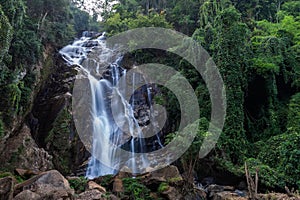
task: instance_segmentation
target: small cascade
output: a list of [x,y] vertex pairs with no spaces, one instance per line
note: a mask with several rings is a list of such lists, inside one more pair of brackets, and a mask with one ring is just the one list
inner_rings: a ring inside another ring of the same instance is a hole
[[[135,88],[137,74],[133,73],[131,87],[126,87],[126,80],[120,78],[127,75],[127,70],[121,67],[123,56],[119,54],[116,50],[110,49],[106,46],[105,33],[95,37],[95,33],[91,34],[84,32],[83,37],[60,50],[60,54],[69,65],[78,65],[85,73],[89,82],[91,93],[91,99],[92,101],[90,109],[92,113],[92,142],[91,155],[85,176],[90,179],[109,174],[114,174],[124,167],[129,168],[133,174],[138,171],[138,167],[146,168],[148,165],[147,157],[141,157],[137,161],[135,154],[140,153],[144,153],[148,151],[146,141],[143,134],[136,108],[141,107],[140,103],[140,93],[144,90],[147,94],[143,96],[147,105],[143,105],[148,111],[150,121],[154,123],[154,110],[152,104],[153,99],[151,89],[153,86],[145,81],[145,85],[141,87],[140,91],[129,91],[132,95],[130,101],[126,100],[125,95],[128,89]],[[130,152],[130,158],[125,161],[122,156],[117,154],[115,146]],[[158,134],[152,144],[158,144],[156,149],[164,147]],[[111,106],[119,112],[116,116],[112,114]],[[116,95],[118,98],[111,101],[112,94]],[[122,84],[122,88],[117,86]],[[126,126],[126,130],[122,129]]]

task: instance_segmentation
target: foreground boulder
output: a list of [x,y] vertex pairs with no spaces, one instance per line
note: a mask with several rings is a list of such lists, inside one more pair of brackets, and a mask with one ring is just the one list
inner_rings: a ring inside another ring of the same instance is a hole
[[17,195],[14,199],[15,200],[26,200],[24,199],[33,200],[40,200],[41,198],[41,196],[40,195],[29,190],[26,190],[22,192]]
[[147,184],[165,182],[179,182],[183,181],[183,179],[177,167],[172,165],[161,169],[154,171],[149,174],[150,175],[144,178],[146,179],[142,182],[144,182]]
[[68,199],[72,199],[74,194],[74,190],[71,189],[69,183],[59,172],[55,170],[50,170],[52,171],[45,172],[38,175],[22,183],[15,186],[15,194],[18,193],[15,198],[16,199],[51,199],[62,199],[66,200]]

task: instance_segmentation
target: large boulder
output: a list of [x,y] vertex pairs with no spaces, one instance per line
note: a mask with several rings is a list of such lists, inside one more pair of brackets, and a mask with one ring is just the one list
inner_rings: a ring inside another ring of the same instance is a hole
[[42,197],[38,194],[29,190],[24,190],[26,191],[23,191],[16,196],[15,197],[13,200],[28,200],[26,199],[31,200],[40,200],[41,198]]
[[31,135],[31,131],[27,125],[23,125],[19,133],[7,139],[5,144],[5,149],[0,156],[0,167],[3,168],[8,169],[12,171],[17,168],[29,169],[33,171],[45,171],[53,168],[52,160],[52,156],[49,155],[43,148],[39,148],[35,142]]
[[161,169],[151,172],[147,178],[145,178],[144,182],[147,184],[165,182],[174,183],[178,183],[182,181],[183,181],[183,179],[177,167],[172,165]]
[[89,190],[84,192],[80,194],[79,195],[76,199],[77,200],[103,200],[107,199],[103,197],[103,193],[98,190],[94,189],[93,190]]
[[[15,193],[20,192],[18,191],[23,191],[23,192],[19,193],[16,197],[20,198],[24,196],[35,196],[37,199],[39,195],[42,199],[51,199],[55,200],[62,199],[66,200],[68,199],[72,199],[74,194],[74,190],[70,188],[69,182],[57,171],[56,170],[52,170],[40,174],[22,183],[15,186]],[[27,190],[28,190],[32,191],[30,192],[23,193]],[[35,193],[35,194],[30,193],[32,192]]]

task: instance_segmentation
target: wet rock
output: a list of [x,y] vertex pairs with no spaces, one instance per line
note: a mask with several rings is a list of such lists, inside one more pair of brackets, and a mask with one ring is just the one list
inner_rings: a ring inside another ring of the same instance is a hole
[[246,196],[246,192],[239,190],[234,190],[234,191],[237,195],[241,197],[245,197]]
[[96,41],[90,40],[86,42],[83,44],[83,47],[94,47],[99,45],[100,44]]
[[210,184],[207,188],[207,191],[210,192],[216,192],[214,193],[219,192],[220,192],[224,191],[224,187],[219,185],[213,184],[211,186]]
[[16,196],[15,196],[13,200],[40,200],[41,198],[42,197],[38,194],[29,190],[26,190],[20,193]]
[[93,181],[89,181],[88,184],[88,189],[90,190],[94,190],[94,189],[98,190],[103,193],[106,193],[106,189]]
[[82,34],[83,37],[97,37],[102,34],[99,33],[94,31],[84,31]]
[[215,181],[213,177],[206,177],[201,180],[201,184],[205,187],[209,185],[214,184]]
[[11,200],[13,196],[13,186],[14,188],[13,178],[11,177],[6,177],[1,179],[0,180],[0,200]]

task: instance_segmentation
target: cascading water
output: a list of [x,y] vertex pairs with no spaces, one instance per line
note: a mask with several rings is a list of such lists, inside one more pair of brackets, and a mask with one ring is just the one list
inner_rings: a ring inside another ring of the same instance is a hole
[[[83,37],[72,44],[61,49],[60,53],[67,63],[71,65],[77,65],[85,72],[90,85],[92,103],[90,109],[92,113],[92,149],[91,156],[86,173],[86,177],[90,179],[109,174],[114,174],[123,167],[131,168],[132,173],[135,173],[137,167],[147,167],[148,162],[146,156],[139,160],[135,160],[135,154],[146,152],[146,142],[142,135],[142,131],[139,122],[136,118],[138,117],[135,108],[138,103],[138,92],[134,91],[137,73],[132,75],[132,85],[133,91],[129,91],[132,95],[129,103],[125,98],[126,88],[127,90],[125,79],[119,79],[123,76],[126,76],[127,71],[120,66],[123,57],[117,51],[107,48],[105,38],[105,33],[99,36],[94,36],[84,32]],[[146,101],[148,104],[149,119],[154,121],[154,117],[152,104],[151,85],[144,80],[145,84],[142,89],[146,91]],[[132,153],[128,160],[122,160],[121,156],[117,155],[112,143]],[[162,142],[157,134],[154,143],[158,143],[159,148],[163,147]],[[114,109],[119,111],[115,117],[109,107],[114,105]],[[112,94],[117,94],[118,100],[112,102],[110,98]],[[128,132],[123,130],[120,127],[127,127]],[[94,155],[100,156],[101,163]],[[124,86],[119,89],[118,84]],[[89,54],[97,55],[89,57]],[[102,163],[106,163],[109,167]]]

